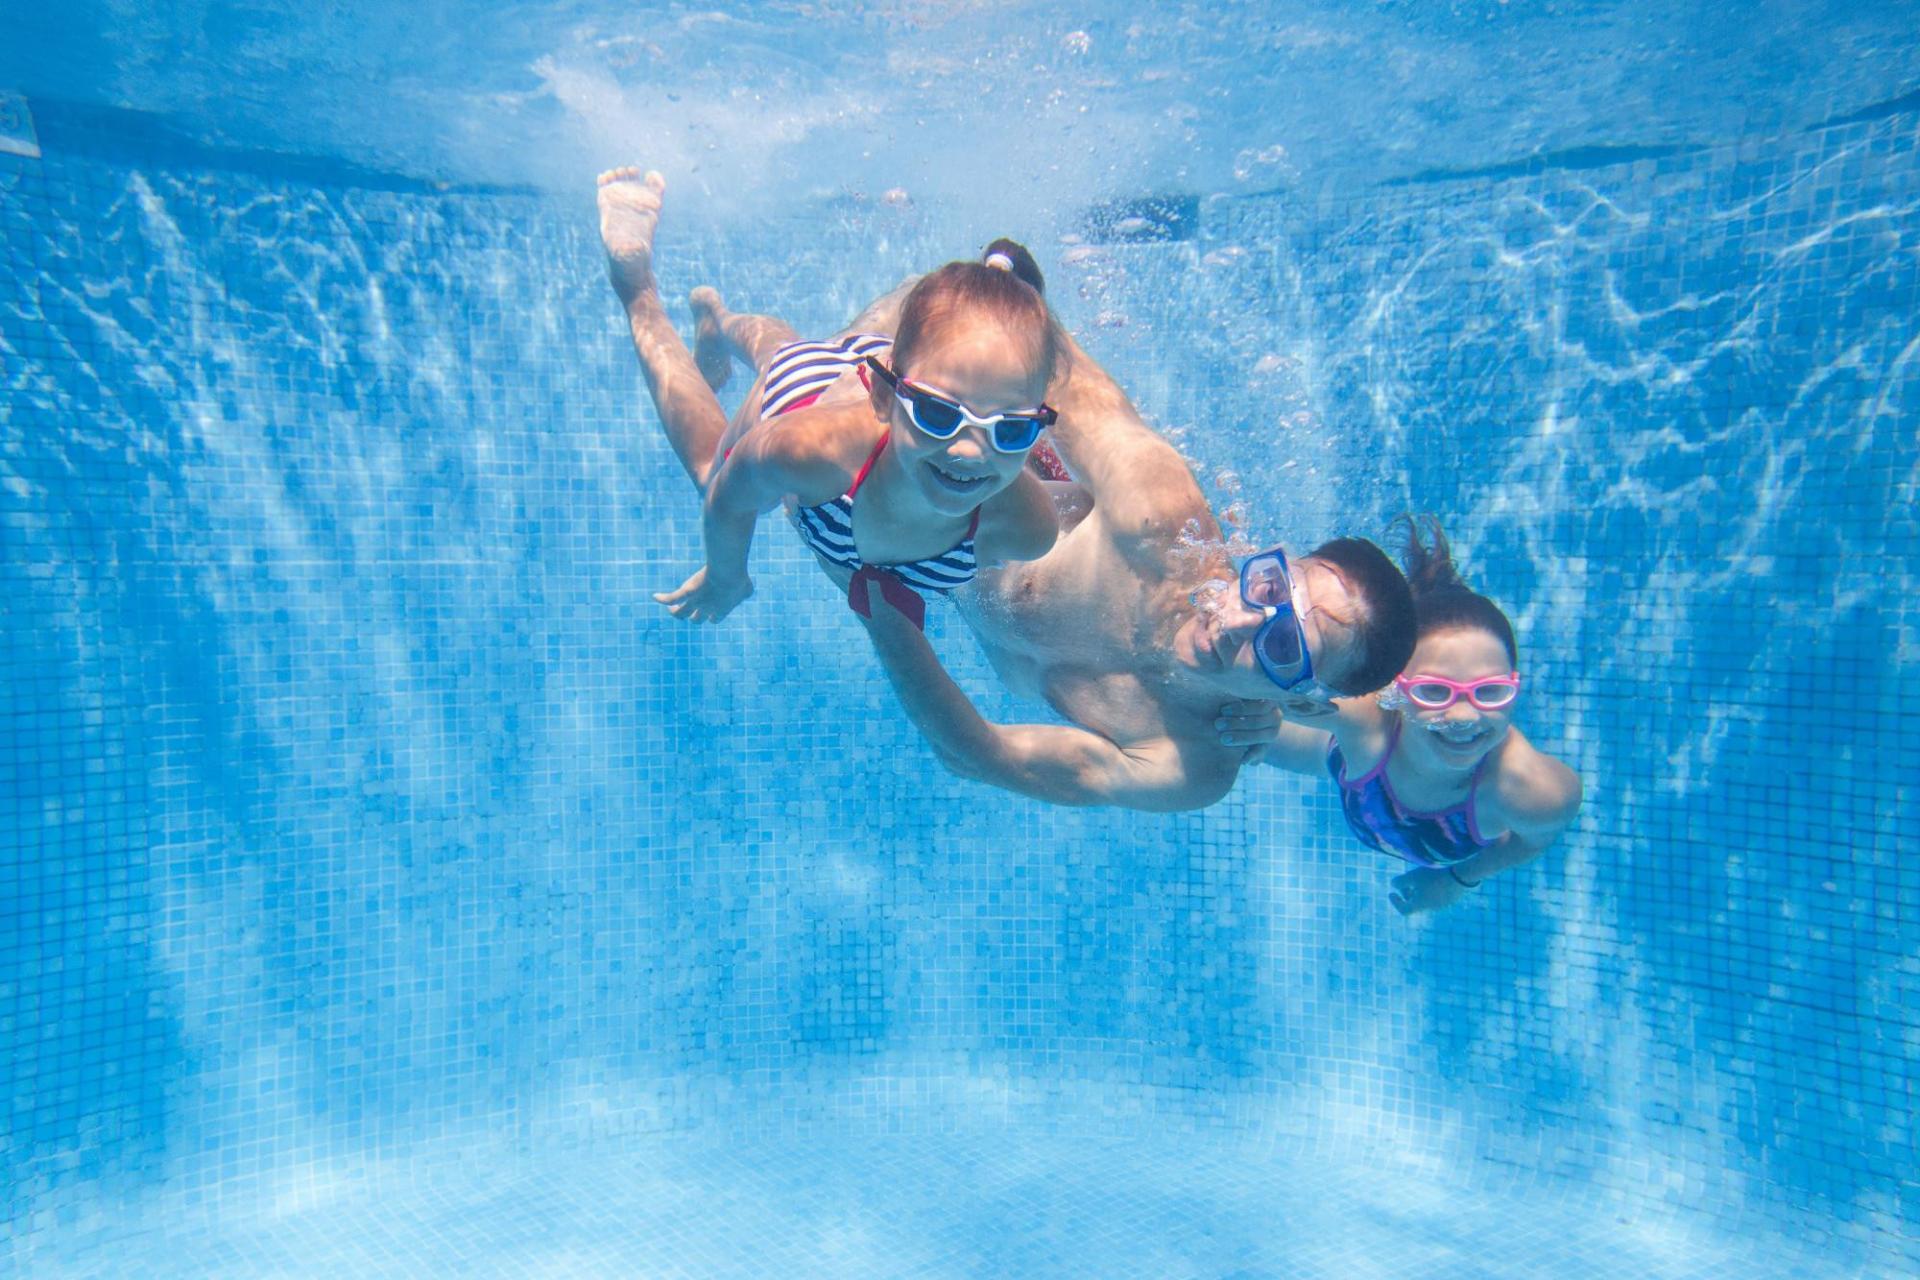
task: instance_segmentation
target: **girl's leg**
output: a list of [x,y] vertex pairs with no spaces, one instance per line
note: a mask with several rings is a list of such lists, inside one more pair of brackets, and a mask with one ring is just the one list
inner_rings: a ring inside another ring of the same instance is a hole
[[[688,300],[696,315],[695,358],[710,385],[716,389],[726,385],[733,357],[741,360],[761,374],[778,348],[798,339],[798,333],[784,321],[769,315],[731,312],[715,289],[704,286],[692,290]],[[902,300],[920,277],[912,277],[869,305],[842,333],[876,333],[891,335],[897,327]]]
[[782,346],[798,339],[796,331],[784,321],[769,315],[735,313],[728,309],[715,289],[704,285],[693,290],[688,298],[696,318],[695,358],[711,387],[718,389],[729,379],[732,360],[737,357],[759,372],[763,372],[775,352]]
[[651,251],[665,184],[660,174],[622,167],[600,174],[598,194],[601,233],[608,256],[609,277],[625,309],[632,338],[652,397],[671,446],[693,482],[704,493],[712,471],[716,450],[728,427],[725,414],[660,302],[651,267]]
[[[798,339],[798,333],[784,321],[769,315],[731,312],[715,289],[703,286],[692,291],[688,299],[696,315],[695,359],[710,386],[717,389],[725,383],[735,357],[756,370],[756,382],[720,440],[709,466],[716,469],[733,443],[761,420],[762,378],[774,354],[784,345]],[[868,306],[842,334],[858,332],[892,334],[897,327],[901,303],[919,277],[912,277]]]

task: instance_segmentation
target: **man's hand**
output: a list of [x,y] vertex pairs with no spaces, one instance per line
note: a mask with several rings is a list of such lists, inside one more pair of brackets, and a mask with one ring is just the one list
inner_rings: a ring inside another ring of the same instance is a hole
[[736,580],[709,577],[709,566],[702,566],[680,587],[672,592],[656,593],[653,598],[677,618],[690,622],[719,622],[753,593],[752,579],[744,575]]
[[1301,723],[1312,723],[1318,721],[1326,721],[1339,714],[1340,709],[1334,701],[1282,691],[1277,699],[1277,704],[1286,720]]
[[1257,761],[1277,738],[1283,720],[1276,705],[1263,701],[1236,701],[1223,706],[1214,724],[1222,746],[1245,748],[1247,764]]
[[1402,914],[1409,916],[1449,906],[1467,893],[1469,889],[1462,885],[1444,868],[1419,867],[1395,877],[1390,883],[1389,903]]

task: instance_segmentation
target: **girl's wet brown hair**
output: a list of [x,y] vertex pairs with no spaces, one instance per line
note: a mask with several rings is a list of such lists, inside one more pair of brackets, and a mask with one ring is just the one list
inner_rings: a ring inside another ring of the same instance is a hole
[[904,299],[891,357],[893,370],[910,377],[914,355],[948,325],[993,322],[1014,334],[1031,335],[1035,368],[1050,382],[1061,347],[1059,330],[1042,295],[1011,271],[970,261],[953,261],[924,276]]
[[1414,600],[1420,638],[1452,629],[1482,629],[1502,641],[1514,670],[1518,669],[1516,640],[1510,621],[1497,605],[1465,584],[1454,562],[1448,541],[1434,516],[1416,517],[1409,512],[1396,523],[1405,527],[1403,563]]

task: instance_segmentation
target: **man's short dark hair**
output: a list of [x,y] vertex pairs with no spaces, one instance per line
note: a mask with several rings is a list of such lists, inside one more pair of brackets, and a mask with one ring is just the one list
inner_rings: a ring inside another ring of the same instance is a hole
[[1322,682],[1339,694],[1358,697],[1386,686],[1409,663],[1417,641],[1417,616],[1411,591],[1403,574],[1377,545],[1363,538],[1343,537],[1329,541],[1311,552],[1310,557],[1321,560],[1338,570],[1357,605],[1355,648],[1351,665],[1335,679],[1322,678]]

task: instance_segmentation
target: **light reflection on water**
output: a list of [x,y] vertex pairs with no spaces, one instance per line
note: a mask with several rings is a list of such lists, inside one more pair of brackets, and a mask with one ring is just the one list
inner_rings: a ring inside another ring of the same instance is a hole
[[367,0],[331,6],[325,15],[280,1],[209,19],[191,7],[134,12],[106,0],[66,6],[14,6],[0,53],[0,85],[45,98],[160,113],[200,140],[329,156],[417,175],[570,188],[578,174],[643,158],[679,176],[689,207],[760,216],[797,197],[902,190],[919,204],[969,204],[983,213],[1012,189],[1026,205],[1063,217],[1091,196],[1163,191],[1243,191],[1485,165],[1598,144],[1644,148],[1703,144],[1817,124],[1912,90],[1903,7],[1837,0],[1760,8],[1618,0],[1571,9],[1516,3],[1384,5],[1313,1],[1061,6],[1029,0],[902,1],[854,6],[736,2],[662,11],[589,0],[495,3],[448,21],[459,37],[423,41],[408,21]]

